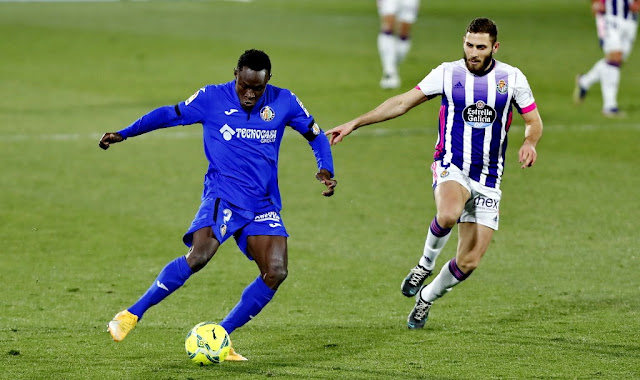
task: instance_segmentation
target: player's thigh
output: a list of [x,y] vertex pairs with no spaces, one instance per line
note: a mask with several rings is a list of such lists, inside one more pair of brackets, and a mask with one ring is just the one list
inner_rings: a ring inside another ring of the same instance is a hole
[[484,225],[476,223],[458,223],[458,229],[459,239],[458,244],[458,248],[456,256],[456,262],[463,270],[468,269],[472,270],[477,266],[487,250],[491,242],[494,231],[493,229]]
[[214,253],[218,248],[220,244],[215,235],[211,227],[203,227],[193,233],[193,249],[213,250]]
[[278,235],[253,235],[247,237],[247,253],[254,259],[262,274],[266,274],[273,271],[287,271],[288,261],[287,237]]
[[448,219],[457,220],[463,212],[465,204],[470,196],[470,191],[459,182],[454,180],[449,180],[438,184],[434,191],[434,195],[438,216]]

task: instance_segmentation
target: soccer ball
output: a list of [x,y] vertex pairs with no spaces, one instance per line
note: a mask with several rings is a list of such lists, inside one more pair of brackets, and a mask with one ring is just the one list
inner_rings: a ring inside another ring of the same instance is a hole
[[195,363],[202,365],[209,365],[215,363],[219,363],[225,360],[229,353],[230,349],[230,342],[229,335],[223,327],[213,322],[202,322],[193,327],[188,333],[185,340],[185,349],[190,359]]

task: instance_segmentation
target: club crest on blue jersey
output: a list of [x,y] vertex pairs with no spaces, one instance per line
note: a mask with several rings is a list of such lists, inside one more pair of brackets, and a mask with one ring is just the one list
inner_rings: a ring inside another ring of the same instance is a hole
[[497,92],[501,94],[506,94],[508,90],[508,86],[506,82],[505,81],[501,79],[497,84]]
[[466,107],[463,111],[462,116],[465,123],[470,126],[474,128],[486,128],[492,125],[495,120],[497,116],[497,112],[490,106],[483,101],[479,99],[477,102]]
[[260,111],[260,116],[263,121],[267,122],[272,121],[275,117],[275,112],[271,107],[267,106],[264,106]]

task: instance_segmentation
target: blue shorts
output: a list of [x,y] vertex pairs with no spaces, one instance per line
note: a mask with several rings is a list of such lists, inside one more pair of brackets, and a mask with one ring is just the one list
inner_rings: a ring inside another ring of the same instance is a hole
[[216,238],[220,244],[224,243],[229,237],[233,236],[240,250],[250,259],[252,259],[247,250],[247,240],[248,236],[260,235],[271,235],[289,237],[287,233],[278,210],[274,206],[273,209],[258,213],[242,209],[220,198],[210,198],[203,201],[189,229],[183,237],[183,241],[188,247],[192,246],[194,232],[202,228],[211,227]]

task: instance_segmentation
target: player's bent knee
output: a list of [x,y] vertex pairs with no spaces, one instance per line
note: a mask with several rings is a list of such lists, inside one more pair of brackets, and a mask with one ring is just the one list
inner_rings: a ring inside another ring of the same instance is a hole
[[455,212],[446,211],[442,212],[438,212],[437,217],[437,221],[440,226],[444,228],[451,228],[455,226],[460,215]]
[[189,266],[194,273],[198,271],[204,267],[210,260],[213,256],[215,252],[215,248],[211,246],[194,246],[187,256],[187,262]]
[[287,268],[283,267],[274,267],[276,268],[271,268],[263,275],[263,279],[266,285],[275,290],[288,276],[288,272]]

